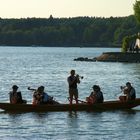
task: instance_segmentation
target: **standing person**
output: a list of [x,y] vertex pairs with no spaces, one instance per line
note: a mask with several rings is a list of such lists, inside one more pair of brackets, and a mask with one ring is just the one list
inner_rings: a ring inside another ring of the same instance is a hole
[[80,82],[79,75],[76,75],[75,77],[75,70],[71,70],[70,73],[70,75],[67,79],[69,86],[69,92],[70,104],[72,104],[73,98],[74,97],[76,101],[76,104],[78,104],[78,93],[77,84],[81,83]]
[[28,102],[27,101],[22,99],[22,95],[20,91],[18,91],[18,86],[17,85],[13,85],[12,87],[12,91],[10,91],[9,95],[10,99],[10,103],[15,104],[20,104]]
[[86,98],[87,102],[91,104],[96,103],[103,103],[104,99],[103,94],[99,86],[98,85],[94,85],[93,87],[93,91],[91,92],[90,96]]

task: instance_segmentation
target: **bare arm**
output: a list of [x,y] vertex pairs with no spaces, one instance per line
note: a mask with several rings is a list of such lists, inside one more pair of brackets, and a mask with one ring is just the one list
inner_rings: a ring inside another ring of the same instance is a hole
[[80,79],[78,77],[77,79],[77,83],[79,84],[80,83]]

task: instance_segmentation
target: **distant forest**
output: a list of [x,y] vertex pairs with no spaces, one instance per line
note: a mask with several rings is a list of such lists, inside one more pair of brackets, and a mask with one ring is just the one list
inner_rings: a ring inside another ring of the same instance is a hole
[[106,46],[114,47],[121,46],[123,37],[134,34],[138,33],[140,31],[140,27],[137,23],[135,18],[133,15],[126,17],[112,17],[108,18],[94,17],[86,17],[64,18],[55,18],[54,19],[52,15],[48,18],[42,18],[10,19],[4,19],[0,18],[0,45],[11,46],[67,46],[72,46],[70,47],[79,46],[84,47],[88,46],[90,47],[94,46],[99,47],[108,47]]

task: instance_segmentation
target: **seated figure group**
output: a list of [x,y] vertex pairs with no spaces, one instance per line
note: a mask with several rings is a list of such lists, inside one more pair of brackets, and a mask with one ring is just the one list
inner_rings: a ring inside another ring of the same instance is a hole
[[[37,88],[39,89],[32,89],[29,87],[28,86],[28,90],[32,90],[34,92],[33,95],[33,100],[32,104],[34,105],[43,104],[60,104],[56,101],[52,99],[54,98],[49,95],[44,91],[45,87],[44,86],[40,86],[40,87]],[[89,104],[99,103],[103,103],[104,101],[104,99],[103,94],[99,85],[93,85],[93,90],[89,96],[90,97],[86,97],[86,102],[83,102]],[[134,88],[134,86],[133,88],[130,82],[128,82],[127,81],[126,86],[122,87],[121,85],[121,90],[122,90],[124,95],[119,96],[119,100],[122,102],[130,101],[131,100],[135,100],[136,96],[136,92]],[[27,102],[27,101],[22,99],[22,95],[20,91],[18,91],[18,87],[17,85],[13,85],[12,87],[12,91],[9,92],[10,103],[15,104],[26,104]],[[71,100],[70,103],[71,105]]]
[[[136,98],[136,93],[135,89],[130,82],[127,82],[125,86],[122,86],[120,87],[123,92],[123,95],[119,96],[119,100],[122,102],[126,102],[128,101],[135,100]],[[94,103],[103,103],[104,99],[103,94],[99,86],[98,85],[94,85],[93,87],[93,91],[91,92],[90,96],[86,98],[87,103],[93,104]]]
[[[41,104],[60,104],[54,100],[53,101],[53,97],[49,96],[48,94],[44,92],[44,86],[40,86],[36,91],[36,89],[32,89],[29,87],[28,86],[28,90],[30,90],[34,91],[33,96],[33,100],[32,104],[34,105]],[[18,87],[17,85],[13,85],[12,87],[12,91],[9,92],[9,97],[11,105],[12,104],[26,104],[27,102],[27,101],[22,99],[22,95],[20,91],[18,91]]]

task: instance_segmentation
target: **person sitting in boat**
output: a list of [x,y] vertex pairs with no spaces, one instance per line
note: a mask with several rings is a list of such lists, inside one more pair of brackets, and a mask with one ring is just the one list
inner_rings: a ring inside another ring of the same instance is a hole
[[58,102],[57,102],[52,99],[54,98],[48,95],[48,94],[44,92],[45,87],[43,86],[42,86],[38,87],[38,89],[34,92],[33,99],[33,104],[58,104]]
[[121,86],[121,90],[123,91],[124,96],[119,96],[120,101],[125,102],[123,101],[135,100],[136,96],[136,92],[134,88],[134,86],[133,88],[130,82],[127,82],[125,87]]
[[18,90],[18,86],[17,85],[13,85],[12,87],[12,91],[9,92],[10,102],[10,103],[15,104],[20,104],[28,102],[27,101],[22,99],[22,95],[20,91],[16,91]]
[[86,101],[91,104],[96,103],[103,103],[104,99],[103,94],[99,86],[98,85],[94,85],[93,87],[93,91],[91,92],[90,96],[86,98]]

